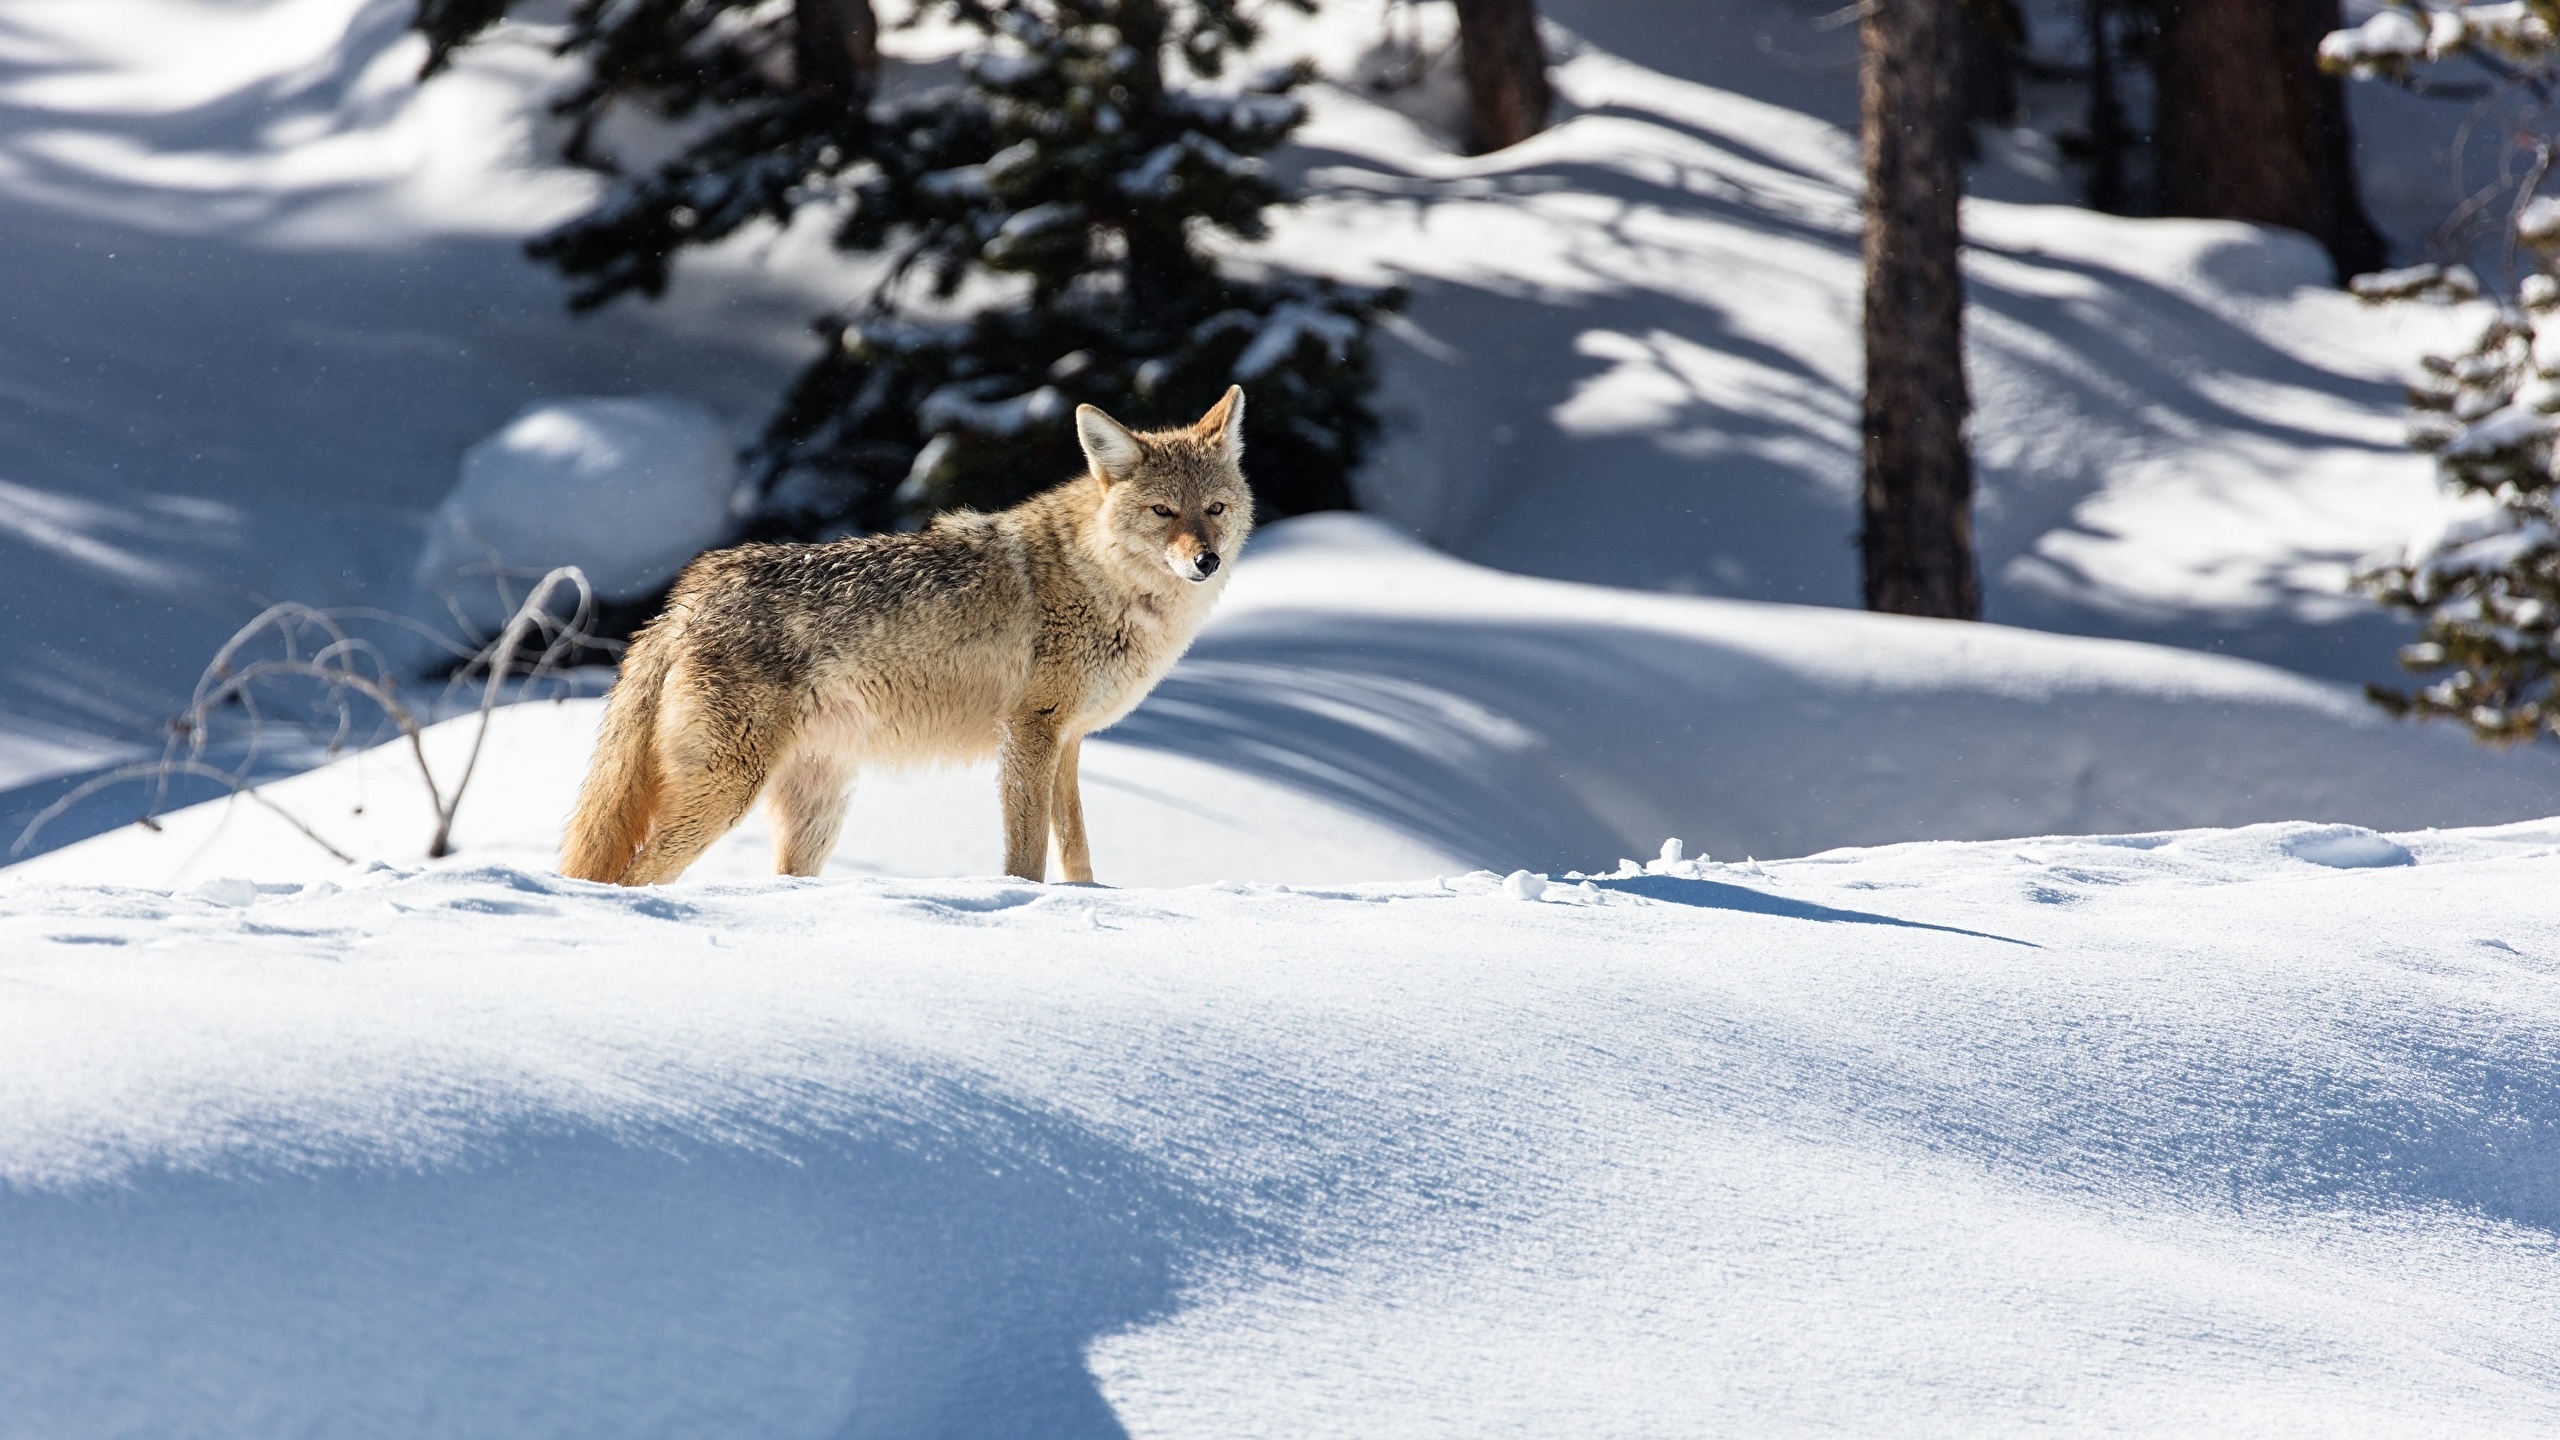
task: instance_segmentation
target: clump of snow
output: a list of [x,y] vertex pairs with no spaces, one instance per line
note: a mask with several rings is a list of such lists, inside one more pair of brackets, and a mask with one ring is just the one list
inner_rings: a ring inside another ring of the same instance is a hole
[[1545,896],[1549,883],[1548,878],[1521,868],[1512,872],[1504,878],[1501,888],[1504,894],[1515,901],[1532,902],[1539,901]]
[[533,581],[560,565],[579,567],[602,600],[642,599],[671,580],[684,563],[732,533],[741,497],[732,442],[719,419],[697,403],[666,396],[555,399],[529,405],[505,427],[464,452],[458,484],[435,512],[415,574],[418,584],[484,637],[502,627]]
[[2351,869],[2402,866],[2416,863],[2413,854],[2400,844],[2369,830],[2344,826],[2311,828],[2294,835],[2283,842],[2286,852],[2298,859],[2333,869]]
[[2356,27],[2330,32],[2320,42],[2318,54],[2329,65],[2365,73],[2396,63],[2401,64],[2431,55],[2431,26],[2421,24],[2417,18],[2400,9],[2383,9]]
[[261,894],[254,880],[225,876],[206,879],[190,888],[186,893],[196,898],[227,907],[244,907],[255,903]]
[[2372,302],[2406,299],[2457,301],[2477,299],[2483,294],[2477,275],[2468,266],[2427,263],[2351,277],[2348,290],[2359,299]]
[[2516,214],[2515,227],[2519,238],[2536,245],[2549,245],[2560,240],[2560,198],[2541,196],[2530,201]]
[[2439,453],[2448,458],[2475,458],[2538,444],[2551,438],[2555,423],[2552,417],[2526,407],[2508,407],[2483,416],[2469,425]]
[[[1014,437],[1031,425],[1048,422],[1065,412],[1065,398],[1056,387],[1044,385],[1028,392],[992,399],[979,398],[984,382],[958,382],[940,387],[928,394],[918,408],[918,425],[930,434],[956,428],[996,437]],[[929,473],[933,465],[920,455],[913,469],[918,474]]]

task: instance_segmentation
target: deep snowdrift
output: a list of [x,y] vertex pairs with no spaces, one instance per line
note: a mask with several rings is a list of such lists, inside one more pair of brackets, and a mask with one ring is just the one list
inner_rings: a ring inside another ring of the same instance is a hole
[[2403,835],[2287,825],[2232,832],[1891,848],[1746,868],[1687,865],[1509,900],[1491,875],[1314,890],[1244,885],[1104,892],[983,880],[700,883],[625,893],[492,863],[193,895],[0,878],[0,1436],[1087,1436],[1983,1433],[2527,1434],[2560,1425],[2560,1167],[2560,930],[2542,899],[2560,877],[2560,831]]

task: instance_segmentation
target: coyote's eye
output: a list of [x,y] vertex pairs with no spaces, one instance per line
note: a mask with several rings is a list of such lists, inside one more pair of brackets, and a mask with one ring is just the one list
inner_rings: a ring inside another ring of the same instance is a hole
[[1222,502],[1210,504],[1206,510],[1207,514],[1214,517],[1224,514],[1227,508]]
[[1172,518],[1175,514],[1174,510],[1164,505],[1159,504],[1151,507],[1153,514],[1161,518]]

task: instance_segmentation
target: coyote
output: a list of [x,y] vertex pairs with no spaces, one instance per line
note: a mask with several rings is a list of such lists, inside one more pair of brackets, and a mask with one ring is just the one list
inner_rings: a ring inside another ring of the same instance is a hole
[[608,700],[595,755],[563,841],[563,874],[636,886],[674,880],[764,793],[773,818],[777,873],[816,875],[833,849],[852,782],[862,770],[999,756],[1006,872],[1041,882],[1053,833],[1067,881],[1092,880],[1077,774],[1081,737],[1129,713],[1186,649],[1225,582],[1254,517],[1241,469],[1243,392],[1236,387],[1188,429],[1135,433],[1089,404],[1075,412],[1086,473],[1000,513],[946,513],[922,531],[813,544],[749,544],[697,557],[678,578],[664,612],[634,638]]

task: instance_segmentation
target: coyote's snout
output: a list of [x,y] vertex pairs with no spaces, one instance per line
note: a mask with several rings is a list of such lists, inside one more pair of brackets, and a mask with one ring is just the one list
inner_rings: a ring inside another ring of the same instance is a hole
[[1131,711],[1188,646],[1253,524],[1252,501],[1240,469],[1243,392],[1235,388],[1191,428],[1134,433],[1090,405],[1075,415],[1087,473],[1004,512],[945,514],[924,531],[811,545],[751,544],[698,557],[678,579],[664,612],[634,639],[608,702],[595,756],[563,843],[564,874],[634,885],[671,881],[764,795],[773,818],[778,872],[815,875],[832,851],[852,783],[861,771],[998,755],[1008,874],[1043,880],[1053,834],[1067,880],[1092,879],[1077,777],[1080,738]]

